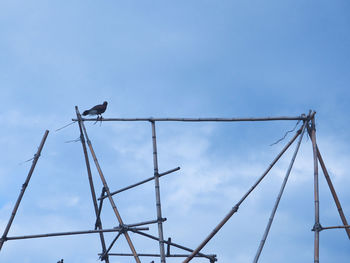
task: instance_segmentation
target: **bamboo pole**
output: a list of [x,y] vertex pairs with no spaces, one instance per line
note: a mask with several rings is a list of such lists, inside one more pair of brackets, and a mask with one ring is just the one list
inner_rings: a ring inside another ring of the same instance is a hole
[[156,200],[156,207],[157,211],[158,229],[159,239],[160,255],[161,263],[166,263],[165,256],[164,240],[163,233],[163,227],[162,223],[163,221],[161,209],[160,192],[158,166],[157,147],[155,122],[151,120],[152,134],[153,155],[154,173],[155,190]]
[[301,144],[307,123],[308,122],[304,122],[302,129],[302,132],[296,147],[290,163],[284,179],[282,184],[278,195],[274,206],[272,211],[267,225],[258,249],[253,262],[257,263],[263,248],[273,221],[276,212],[281,198],[285,188],[287,182],[294,163]]
[[[80,132],[80,139],[83,149],[84,157],[87,170],[88,178],[91,194],[92,199],[95,213],[96,216],[95,229],[102,229],[102,223],[100,219],[100,209],[98,208],[95,190],[94,184],[93,182],[91,169],[88,154],[85,140],[82,127],[83,123],[81,120],[81,116],[79,112],[77,105],[75,108]],[[106,249],[106,245],[103,232],[100,232],[99,235],[102,249],[102,253],[105,253]],[[104,259],[106,263],[109,263],[109,259],[107,255]],[[100,208],[102,209],[102,203]]]
[[[183,246],[175,243],[171,241],[167,240],[169,241],[164,241],[164,243],[189,252],[193,252],[194,250]],[[159,238],[156,237],[146,233],[144,233],[140,231],[134,230],[130,230],[133,232],[138,234],[149,238],[154,240],[159,241]],[[203,257],[205,257],[213,261],[216,261],[216,255],[207,255],[199,252],[199,253],[196,254],[199,255]]]
[[[112,196],[114,195],[130,189],[145,183],[151,181],[155,179],[155,176],[153,176],[137,183],[131,185],[118,190],[110,193]],[[180,170],[180,167],[176,167],[176,168],[169,170],[163,173],[160,173],[159,176],[160,177],[174,172]],[[97,200],[100,200],[108,197],[107,195],[103,195]]]
[[[324,162],[320,152],[318,146],[316,145],[317,154],[319,162],[323,171],[323,173],[325,177],[331,192],[336,205],[340,216],[344,226],[348,225],[348,223],[339,200],[336,192]],[[345,228],[345,230],[347,234],[349,239],[350,239],[350,230],[349,228]]]
[[319,263],[319,234],[322,229],[322,226],[320,225],[319,212],[319,191],[318,170],[318,165],[316,137],[315,119],[313,115],[311,122],[311,138],[313,151],[314,167],[314,196],[315,218],[315,224],[313,228],[314,233],[315,231],[314,238],[314,263]]
[[[158,223],[158,220],[149,220],[151,221],[147,221],[138,223],[130,224],[126,224],[127,227],[132,227],[144,225]],[[165,220],[166,222],[166,218],[162,218],[163,223]]]
[[[106,257],[108,257],[108,254],[112,247],[113,247],[114,243],[115,243],[122,233],[120,231],[116,237],[115,237],[106,251],[100,256],[101,260],[102,260]],[[129,255],[132,256],[133,256],[133,254]]]
[[340,226],[334,226],[326,227],[322,227],[322,230],[333,229],[339,229],[344,228],[348,230],[349,228],[350,230],[350,225],[344,225]]
[[[138,256],[143,257],[160,257],[160,254],[144,253],[138,253]],[[110,253],[107,255],[112,256],[132,256],[132,254],[124,253]],[[187,257],[190,255],[186,254],[170,254],[165,257]],[[204,256],[197,255],[194,257],[199,257],[203,258]]]
[[[111,232],[124,231],[125,228],[121,227],[115,227],[117,228],[109,229],[87,230],[80,231],[62,232],[53,233],[39,234],[33,235],[17,236],[7,237],[6,240],[15,240],[26,239],[41,238],[46,237],[63,236],[72,235],[87,234],[98,233],[107,232]],[[130,230],[149,230],[149,228],[130,228],[132,229],[127,229]]]
[[103,203],[103,199],[100,198],[104,195],[105,191],[104,187],[102,187],[102,190],[99,200],[100,201],[98,207],[98,212],[95,224],[95,229],[97,228],[99,223],[101,223],[100,215],[101,215]]
[[[108,196],[110,203],[117,218],[120,225],[123,226],[124,224],[122,219],[111,195],[110,196],[110,191],[102,171],[91,143],[87,134],[86,129],[83,122],[81,122],[81,125],[83,129],[84,134],[86,138],[87,142],[89,148],[95,164],[106,192]],[[128,233],[129,232],[124,232],[124,235],[137,263],[141,263],[133,244]],[[77,106],[75,110],[78,110]]]
[[238,209],[241,204],[264,178],[279,159],[300,134],[302,129],[299,129],[296,133],[295,135],[287,144],[277,156],[269,166],[263,174],[248,191],[238,202],[230,211],[224,218],[214,229],[204,241],[194,250],[190,256],[183,261],[183,263],[187,263],[205,246],[215,235],[231,217],[234,213],[236,213]]
[[[98,118],[100,119],[94,118],[84,118],[81,120],[86,121],[141,121],[151,121],[149,122],[158,121],[163,121],[186,122],[238,122],[261,121],[280,121],[284,120],[288,121],[295,120],[303,120],[303,121],[307,120],[307,119],[306,115],[302,114],[301,116],[287,117],[289,116],[271,117],[265,117],[255,118],[251,117],[247,118],[151,118],[153,117],[147,118]],[[78,121],[78,119],[72,119],[72,121]]]
[[24,183],[21,190],[14,207],[11,214],[10,218],[6,227],[0,240],[0,251],[5,241],[8,240],[7,235],[9,231],[14,219],[21,201],[26,189],[28,185],[39,158],[44,145],[49,132],[47,129],[44,134],[38,149],[35,155],[34,155],[32,164],[28,174]]

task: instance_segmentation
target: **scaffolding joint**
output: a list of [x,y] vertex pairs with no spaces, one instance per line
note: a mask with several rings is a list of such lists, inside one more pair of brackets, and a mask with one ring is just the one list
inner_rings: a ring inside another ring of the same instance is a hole
[[128,226],[124,224],[120,224],[119,227],[115,227],[115,229],[119,228],[120,230],[118,231],[122,234],[124,234],[131,228],[129,227]]
[[159,218],[157,219],[158,223],[160,222],[164,222],[168,219],[166,218]]
[[313,227],[311,231],[314,231],[319,232],[323,230],[324,229],[320,223],[316,222]]

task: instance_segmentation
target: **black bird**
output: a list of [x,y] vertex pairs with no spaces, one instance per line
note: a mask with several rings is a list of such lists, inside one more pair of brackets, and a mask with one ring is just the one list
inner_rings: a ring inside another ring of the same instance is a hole
[[98,115],[98,118],[102,118],[102,115],[101,114],[105,112],[108,103],[105,101],[104,100],[103,104],[100,104],[95,106],[88,110],[85,110],[82,115],[84,116],[89,115]]

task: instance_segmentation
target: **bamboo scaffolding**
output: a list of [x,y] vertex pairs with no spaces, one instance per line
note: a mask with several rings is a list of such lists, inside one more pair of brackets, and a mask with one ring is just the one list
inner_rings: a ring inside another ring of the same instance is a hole
[[[127,121],[142,121],[153,122],[160,121],[183,122],[238,122],[261,121],[280,121],[284,120],[286,121],[297,120],[301,120],[305,121],[307,119],[306,115],[300,115],[302,116],[289,117],[285,116],[273,117],[265,117],[255,118],[251,117],[247,118],[152,118],[154,117],[146,118],[91,118],[82,118],[82,121],[122,121],[120,122]],[[79,120],[73,118],[72,121],[77,121]]]
[[269,166],[263,174],[254,184],[248,191],[239,201],[230,211],[224,218],[214,229],[204,241],[194,250],[190,256],[183,261],[183,263],[188,263],[215,235],[232,216],[235,212],[236,213],[239,207],[243,202],[256,187],[263,179],[284,153],[300,134],[302,129],[299,129],[294,136],[277,156]]
[[263,248],[273,221],[276,212],[281,198],[285,188],[287,182],[294,163],[301,144],[307,123],[308,122],[304,122],[301,134],[290,163],[284,179],[282,184],[278,195],[274,206],[272,211],[267,225],[258,249],[254,259],[252,262],[257,263]]
[[[124,224],[114,201],[111,195],[106,181],[98,161],[91,143],[87,134],[87,132],[83,122],[80,122],[90,150],[92,156],[96,167],[100,176],[102,182],[109,199],[110,203],[115,214],[118,220],[120,225],[123,226]],[[128,233],[129,232],[123,232],[124,235],[131,250],[136,262],[141,263],[133,244]],[[76,111],[80,114],[78,110],[78,107],[76,105]]]
[[[323,230],[344,228],[350,240],[350,229],[339,200],[329,175],[316,142],[315,113],[310,111],[308,116],[303,114],[295,117],[287,117],[283,116],[277,117],[245,118],[132,118],[82,118],[76,106],[77,119],[71,119],[78,122],[80,131],[80,137],[83,148],[92,198],[96,215],[95,230],[78,231],[7,237],[9,231],[23,196],[41,152],[47,136],[48,131],[46,131],[38,150],[34,156],[32,166],[25,182],[22,186],[21,191],[11,215],[10,219],[0,240],[0,251],[5,241],[10,240],[26,239],[48,237],[99,233],[102,248],[101,259],[109,263],[108,256],[133,256],[136,262],[140,263],[139,257],[160,257],[161,263],[165,263],[166,257],[185,257],[184,263],[191,261],[195,257],[207,258],[212,263],[216,261],[216,255],[207,255],[199,252],[209,242],[224,225],[238,210],[240,206],[250,194],[260,183],[270,171],[284,153],[294,142],[299,135],[300,137],[282,184],[256,255],[253,262],[257,262],[259,258],[265,243],[281,198],[297,155],[306,127],[312,142],[314,170],[314,191],[315,223],[313,228],[314,234],[314,262],[319,263],[319,233]],[[207,237],[195,250],[190,249],[172,242],[170,238],[165,242],[163,232],[163,223],[167,219],[162,217],[159,178],[165,175],[178,171],[180,167],[172,169],[163,173],[159,173],[158,168],[158,160],[156,131],[155,122],[243,122],[278,121],[294,121],[297,120],[304,120],[302,128],[298,130],[294,136],[284,147],[265,171]],[[84,125],[84,121],[142,121],[151,123],[152,133],[154,176],[111,193],[109,189]],[[112,197],[113,195],[127,190],[153,180],[155,183],[155,188],[157,219],[133,224],[124,224]],[[320,164],[341,218],[343,225],[337,226],[322,227],[320,223],[318,163]],[[137,253],[129,236],[128,231],[138,234],[157,241],[159,244],[160,253]],[[108,198],[119,223],[119,227],[111,229],[103,229],[100,216],[102,209],[104,198]],[[101,180],[103,185],[102,193],[98,199],[96,197],[85,139],[87,143]],[[115,243],[123,233],[132,253],[109,253]],[[142,225],[155,224],[156,222],[158,226],[158,238],[140,231],[149,229],[146,227],[138,227]],[[107,249],[103,234],[105,232],[118,232]],[[185,250],[191,254],[170,254],[170,245]],[[167,250],[165,254],[165,244],[167,244]]]
[[158,166],[157,147],[155,122],[151,120],[152,136],[153,153],[154,175],[155,188],[156,202],[157,215],[158,225],[159,243],[160,251],[160,255],[161,263],[166,263],[165,256],[164,240],[163,233],[163,224],[162,226],[163,219],[161,210],[160,191],[159,179]]
[[[120,231],[124,232],[126,228],[122,227],[115,227],[117,228],[109,229],[87,230],[80,231],[62,232],[53,233],[39,234],[33,235],[17,236],[7,237],[6,240],[15,240],[26,239],[41,238],[45,237],[64,236],[71,235],[90,234],[94,233],[111,232],[115,232]],[[142,227],[144,228],[132,228],[128,229],[129,231],[136,230],[149,230],[149,228],[148,228]]]
[[319,212],[319,190],[318,169],[318,163],[316,137],[315,119],[313,114],[311,121],[311,137],[313,153],[314,165],[314,196],[315,218],[315,223],[313,229],[314,233],[315,231],[314,238],[314,263],[319,263],[319,234],[322,229],[322,226],[320,225]]
[[[75,107],[77,118],[79,120],[78,122],[80,133],[80,139],[83,149],[84,157],[87,170],[88,178],[91,194],[92,199],[95,213],[96,216],[95,229],[102,229],[102,223],[100,219],[100,215],[102,207],[102,203],[100,206],[100,210],[97,204],[95,189],[92,177],[91,169],[87,150],[82,126],[81,116],[79,112],[77,107]],[[100,232],[99,235],[102,249],[102,253],[105,253],[106,249],[106,246],[103,232]],[[110,258],[106,257],[104,259],[106,263],[109,263],[109,259]]]
[[46,130],[41,141],[41,142],[35,155],[34,155],[32,164],[25,181],[23,185],[14,207],[11,214],[10,218],[6,227],[0,240],[0,251],[5,241],[8,240],[7,235],[9,231],[17,212],[19,206],[30,180],[35,168],[39,158],[49,132],[50,131]]
[[[116,191],[110,193],[112,197],[114,195],[130,189],[145,183],[151,181],[155,179],[155,176],[153,176],[137,183],[131,185],[120,189]],[[174,172],[180,170],[180,167],[176,167],[176,168],[169,170],[163,173],[160,173],[158,177],[160,177],[159,178],[163,176]],[[104,195],[97,199],[99,200],[104,199],[108,197],[107,195]]]
[[[190,252],[193,252],[194,250],[181,245],[180,245],[168,240],[169,241],[164,241],[164,243],[177,248]],[[133,232],[138,234],[149,238],[154,240],[159,241],[159,238],[156,237],[146,233],[144,233],[140,231],[134,230],[130,230]],[[216,255],[207,255],[199,252],[199,253],[196,254],[199,255],[213,261],[213,262],[216,261]]]

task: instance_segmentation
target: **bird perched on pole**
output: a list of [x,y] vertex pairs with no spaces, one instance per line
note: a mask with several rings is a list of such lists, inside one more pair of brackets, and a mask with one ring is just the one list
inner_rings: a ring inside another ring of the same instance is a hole
[[107,101],[104,101],[103,104],[100,104],[95,106],[88,110],[85,110],[82,115],[84,116],[89,115],[96,115],[98,116],[97,119],[101,118],[102,120],[102,115],[100,114],[104,113],[107,107]]

